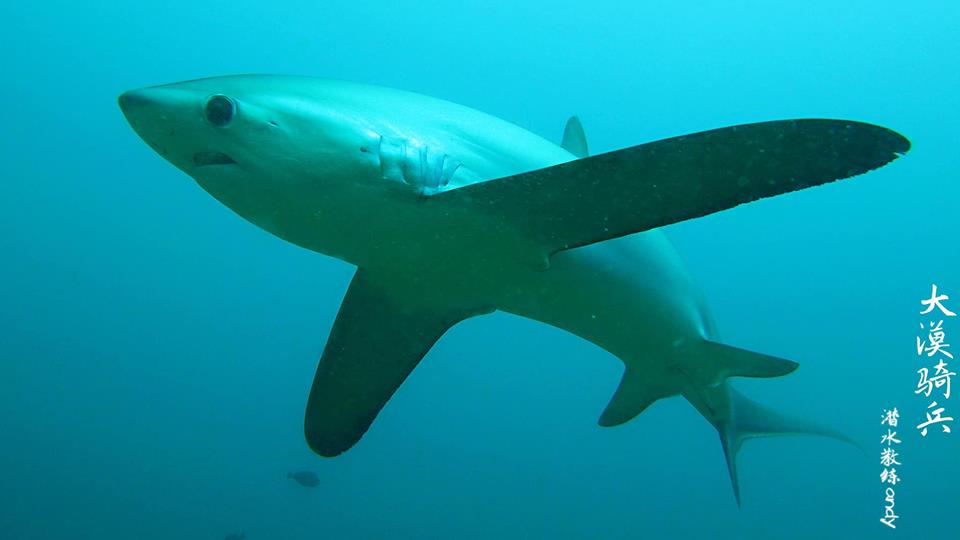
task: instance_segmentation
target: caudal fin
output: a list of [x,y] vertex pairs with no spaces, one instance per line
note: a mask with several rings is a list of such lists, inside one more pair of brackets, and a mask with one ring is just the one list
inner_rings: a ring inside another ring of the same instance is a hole
[[673,356],[664,360],[660,370],[652,369],[643,370],[628,364],[618,388],[599,420],[600,426],[615,426],[631,420],[655,401],[672,395],[681,394],[716,428],[720,438],[738,507],[741,501],[737,469],[737,454],[745,440],[762,436],[808,434],[830,437],[860,447],[857,443],[842,433],[809,420],[777,413],[745,397],[732,389],[726,380],[730,377],[774,378],[789,374],[799,367],[796,362],[703,339],[678,343],[674,350]]
[[[632,419],[657,400],[677,394],[698,394],[700,388],[713,387],[732,376],[739,376],[763,378],[778,377],[788,374],[797,368],[798,364],[789,360],[737,348],[707,340],[695,340],[678,347],[674,357],[664,361],[666,367],[663,372],[646,371],[627,365],[617,390],[599,419],[599,424],[606,427],[619,425]],[[711,405],[707,399],[688,398],[709,419]]]
[[723,449],[734,494],[739,508],[741,504],[740,490],[737,471],[737,455],[744,441],[751,438],[779,435],[819,435],[842,441],[862,449],[858,443],[842,433],[811,421],[775,412],[735,391],[727,383],[712,389],[707,389],[706,394],[725,392],[725,396],[715,395],[711,401],[727,404],[726,411],[715,410],[715,419],[708,418],[717,430]]

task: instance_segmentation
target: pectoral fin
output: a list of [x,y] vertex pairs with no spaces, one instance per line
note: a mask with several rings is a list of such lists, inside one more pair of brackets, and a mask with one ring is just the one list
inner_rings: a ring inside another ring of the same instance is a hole
[[483,311],[451,307],[443,309],[421,307],[398,298],[396,287],[411,286],[376,279],[361,268],[355,275],[344,299],[319,363],[306,408],[305,421],[305,436],[310,447],[320,455],[331,457],[346,451],[363,436],[381,409],[442,334],[458,322]]
[[862,174],[887,164],[909,150],[910,142],[899,133],[871,124],[839,120],[805,119],[757,123],[724,128],[659,141],[585,158],[534,171],[466,186],[433,196],[436,202],[474,207],[512,225],[514,231],[529,238],[547,254],[647,230],[729,209],[741,204]]

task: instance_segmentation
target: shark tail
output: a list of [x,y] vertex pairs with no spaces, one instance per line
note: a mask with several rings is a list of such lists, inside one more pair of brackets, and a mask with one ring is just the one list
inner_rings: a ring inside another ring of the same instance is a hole
[[741,496],[737,470],[737,455],[744,441],[753,438],[782,435],[814,435],[828,437],[850,444],[863,450],[858,443],[837,430],[821,425],[813,420],[777,412],[744,396],[732,388],[728,382],[729,377],[741,376],[763,378],[779,377],[791,373],[799,366],[796,362],[734,347],[705,339],[693,343],[685,352],[689,361],[679,368],[685,376],[686,382],[682,395],[716,428],[721,443],[737,505],[741,506]]
[[701,395],[700,389],[716,386],[732,376],[764,378],[779,377],[790,373],[798,367],[797,362],[740,349],[708,340],[696,340],[682,344],[668,368],[674,377],[668,379],[658,379],[627,365],[618,388],[599,420],[599,425],[607,427],[623,424],[636,416],[657,400],[681,393],[690,394],[689,400],[707,417],[712,406],[709,400]]
[[737,455],[744,441],[752,438],[781,435],[816,435],[832,438],[852,445],[863,450],[859,444],[841,432],[809,420],[776,412],[742,395],[724,383],[716,387],[704,389],[702,393],[712,402],[714,407],[721,405],[712,410],[710,415],[703,414],[717,430],[723,450],[732,486],[738,507],[742,506],[737,467]]
[[643,376],[643,372],[627,367],[617,390],[598,421],[601,426],[615,426],[629,421],[657,400],[677,394],[678,390],[718,432],[737,504],[742,505],[737,470],[737,455],[744,441],[753,438],[778,435],[817,435],[833,438],[863,449],[860,445],[842,433],[809,420],[776,412],[744,396],[732,388],[726,380],[730,377],[774,378],[786,375],[797,369],[798,363],[789,360],[741,349],[706,339],[678,344],[676,356],[668,362],[668,369],[677,377],[660,379]]

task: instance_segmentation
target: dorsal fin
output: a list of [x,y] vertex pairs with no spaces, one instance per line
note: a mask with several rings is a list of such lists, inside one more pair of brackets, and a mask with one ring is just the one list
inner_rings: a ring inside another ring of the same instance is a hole
[[583,158],[589,156],[587,141],[583,127],[577,116],[571,116],[567,122],[564,131],[561,146],[579,158]]

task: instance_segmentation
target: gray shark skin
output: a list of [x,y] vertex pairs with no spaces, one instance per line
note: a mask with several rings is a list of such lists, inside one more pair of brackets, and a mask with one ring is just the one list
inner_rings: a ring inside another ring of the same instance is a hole
[[590,156],[581,123],[572,118],[560,146],[500,119],[449,102],[393,89],[305,77],[246,75],[196,80],[126,92],[119,99],[120,108],[138,135],[165,159],[196,180],[203,189],[248,221],[291,243],[358,266],[325,346],[305,411],[305,439],[322,456],[337,456],[359,441],[384,405],[437,340],[458,321],[500,310],[556,326],[602,347],[623,361],[625,368],[619,388],[599,418],[600,426],[615,426],[629,421],[658,399],[682,394],[718,431],[739,505],[735,455],[746,438],[783,433],[811,433],[844,438],[818,426],[769,411],[730,388],[728,377],[778,377],[794,371],[797,363],[720,344],[704,299],[671,244],[656,228],[761,199],[862,174],[887,164],[909,150],[910,141],[889,129],[854,121],[817,119],[772,121],[711,130]]

